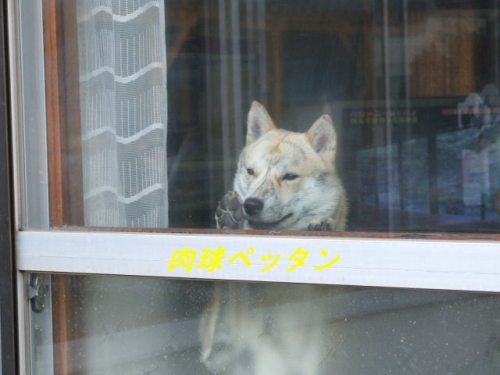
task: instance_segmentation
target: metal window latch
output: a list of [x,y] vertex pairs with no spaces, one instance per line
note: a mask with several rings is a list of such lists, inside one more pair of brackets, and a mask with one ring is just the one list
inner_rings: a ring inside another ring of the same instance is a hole
[[42,275],[38,274],[32,274],[30,280],[28,287],[28,297],[31,303],[31,307],[34,312],[39,313],[43,311],[46,305],[46,298],[49,291],[49,288]]

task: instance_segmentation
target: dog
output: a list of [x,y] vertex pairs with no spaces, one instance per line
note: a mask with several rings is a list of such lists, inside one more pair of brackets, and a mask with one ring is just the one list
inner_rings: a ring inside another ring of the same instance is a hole
[[238,167],[233,184],[233,191],[228,192],[220,202],[215,214],[217,228],[232,229],[301,230],[342,231],[346,228],[347,206],[346,194],[335,167],[335,160],[337,149],[337,136],[331,117],[327,115],[321,116],[306,133],[297,133],[277,128],[263,105],[254,101],[248,115],[246,145],[240,155]]
[[[306,133],[297,133],[277,128],[263,105],[255,101],[249,110],[247,126],[246,144],[240,155],[232,190],[226,193],[216,209],[215,218],[218,228],[233,229],[340,231],[345,230],[348,207],[344,188],[336,171],[337,137],[332,119],[327,115],[321,116]],[[201,319],[200,330],[202,344],[201,360],[214,374],[263,375],[314,375],[321,373],[323,360],[331,350],[325,342],[322,331],[327,321],[326,302],[330,287],[303,284],[217,283],[213,297],[205,309]]]

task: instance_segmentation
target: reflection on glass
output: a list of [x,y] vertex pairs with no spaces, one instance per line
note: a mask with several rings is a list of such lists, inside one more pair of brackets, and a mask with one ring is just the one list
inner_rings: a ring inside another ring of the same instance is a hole
[[165,280],[142,278],[87,276],[60,276],[52,282],[58,293],[66,293],[67,305],[54,304],[54,317],[55,374],[64,369],[67,374],[281,374],[436,374],[440,373],[463,374],[497,374],[500,369],[500,323],[498,318],[500,299],[498,295],[303,285],[297,284],[223,283]]
[[[293,0],[226,1],[222,0],[174,0],[163,3],[145,0],[135,2],[115,1],[108,8],[93,2],[79,1],[76,11],[77,23],[79,55],[69,60],[77,63],[79,94],[76,104],[69,96],[65,104],[81,113],[65,125],[69,135],[68,154],[64,155],[67,171],[68,224],[92,226],[202,228],[215,228],[214,213],[219,201],[232,186],[240,153],[247,142],[247,117],[253,101],[261,102],[277,126],[294,132],[306,132],[318,117],[329,115],[335,124],[335,166],[349,197],[348,231],[498,232],[500,228],[500,194],[499,173],[500,125],[498,16],[493,2],[442,2],[436,6],[422,0],[358,2],[315,0],[306,3]],[[245,218],[252,219],[244,205],[250,194],[240,197]],[[281,209],[268,201],[261,201],[265,208]],[[309,203],[300,200],[299,208],[310,207]]]

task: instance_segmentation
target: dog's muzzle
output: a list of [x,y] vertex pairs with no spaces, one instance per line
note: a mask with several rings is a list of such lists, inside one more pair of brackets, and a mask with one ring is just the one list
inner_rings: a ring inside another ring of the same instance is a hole
[[246,215],[251,216],[253,216],[259,213],[263,210],[264,204],[265,203],[261,200],[256,198],[249,198],[244,201],[243,206]]
[[262,221],[262,219],[257,216],[263,211],[264,207],[264,203],[262,200],[255,198],[249,198],[244,201],[243,205],[243,209],[246,216],[249,224],[251,228],[256,229],[261,229],[266,230],[275,228],[290,217],[292,216],[292,213],[287,214],[278,220],[274,221]]

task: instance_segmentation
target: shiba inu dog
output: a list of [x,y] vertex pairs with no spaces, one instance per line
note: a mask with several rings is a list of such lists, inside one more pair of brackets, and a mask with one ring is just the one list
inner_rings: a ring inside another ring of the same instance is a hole
[[337,136],[331,117],[323,114],[306,133],[297,133],[277,128],[265,108],[259,102],[253,102],[248,115],[246,145],[240,155],[237,172],[234,179],[233,188],[221,201],[216,211],[215,217],[218,228],[231,228],[278,230],[322,230],[337,231],[344,230],[346,225],[347,206],[344,188],[336,172],[335,161],[337,146]]
[[[254,102],[248,114],[248,127],[245,147],[241,153],[232,191],[228,192],[220,202],[216,210],[215,217],[218,228],[241,229],[342,231],[346,227],[347,204],[344,189],[335,169],[337,137],[331,118],[326,115],[320,117],[306,133],[296,133],[277,128],[266,110],[260,103]],[[327,323],[326,302],[330,287],[297,284],[217,283],[213,297],[202,316],[200,329],[202,342],[201,359],[214,374],[293,375],[315,375],[329,370],[324,368],[324,360],[332,350],[321,333]]]

